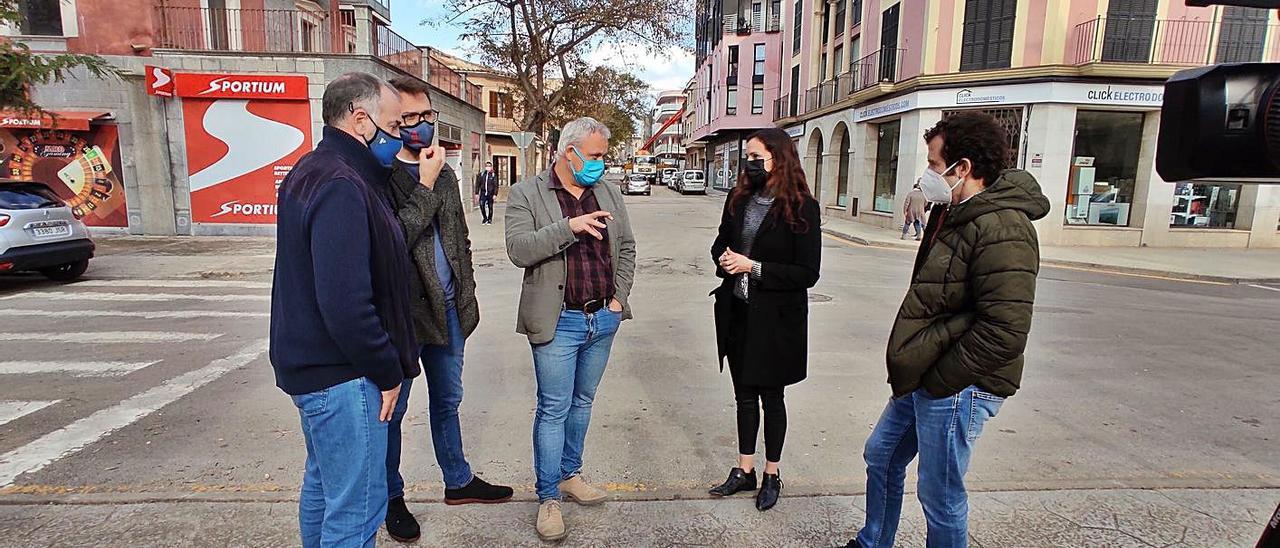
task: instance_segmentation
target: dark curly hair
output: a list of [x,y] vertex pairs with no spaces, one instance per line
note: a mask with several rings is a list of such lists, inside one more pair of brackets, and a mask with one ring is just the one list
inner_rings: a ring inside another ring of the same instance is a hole
[[[794,233],[807,233],[810,228],[801,213],[805,200],[812,198],[812,194],[808,186],[795,143],[785,131],[777,128],[768,128],[756,132],[746,141],[759,140],[772,155],[773,165],[765,185],[779,206],[771,209],[771,215],[780,216]],[[730,213],[737,211],[741,203],[757,191],[743,170],[739,177],[738,183],[730,195]]]
[[978,111],[961,111],[944,118],[923,134],[926,144],[935,137],[941,137],[943,142],[941,155],[947,166],[967,157],[972,163],[973,177],[981,179],[988,185],[992,184],[1009,164],[1009,148],[1007,133],[992,116]]

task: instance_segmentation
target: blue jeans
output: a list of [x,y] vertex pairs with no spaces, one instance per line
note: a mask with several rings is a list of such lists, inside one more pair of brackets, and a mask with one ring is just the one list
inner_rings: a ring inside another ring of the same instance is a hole
[[386,464],[388,499],[394,499],[404,496],[404,480],[399,470],[400,466],[402,450],[402,427],[403,419],[407,411],[407,405],[410,395],[413,379],[405,379],[402,384],[400,393],[391,420],[388,425]]
[[864,449],[867,472],[866,522],[856,538],[863,548],[889,548],[893,545],[900,517],[907,465],[919,454],[917,495],[927,518],[927,548],[964,548],[968,539],[968,506],[964,478],[974,446],[986,421],[997,414],[1004,399],[971,386],[953,396],[934,400],[923,388],[888,403]]
[[299,521],[303,548],[372,546],[387,509],[385,462],[387,447],[387,424],[378,420],[382,400],[380,390],[368,378],[360,378],[322,390],[291,397],[299,410],[307,454],[299,507]]
[[560,499],[559,483],[578,474],[582,467],[582,456],[595,393],[605,371],[612,344],[621,322],[621,315],[606,308],[592,314],[567,310],[561,312],[553,341],[532,347],[537,387],[537,400],[533,436],[536,489],[540,502]]
[[914,233],[917,237],[921,235],[922,224],[920,220],[915,220],[911,222],[905,222],[902,228],[902,234],[905,235],[907,234],[909,228],[914,228]]

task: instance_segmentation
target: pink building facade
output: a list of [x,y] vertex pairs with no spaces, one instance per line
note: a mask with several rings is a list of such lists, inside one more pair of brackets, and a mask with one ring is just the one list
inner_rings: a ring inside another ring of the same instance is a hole
[[795,137],[813,186],[827,213],[885,227],[902,225],[902,200],[925,166],[923,132],[944,117],[961,110],[982,110],[996,117],[1010,134],[1011,164],[1035,174],[1055,209],[1037,225],[1045,245],[1280,247],[1280,187],[1194,184],[1162,180],[1153,169],[1164,80],[1178,70],[1219,62],[1280,62],[1280,22],[1273,11],[1233,7],[1188,7],[1180,0],[789,0],[782,2],[780,91],[771,111],[775,122]]
[[686,166],[692,169],[705,169],[711,186],[726,188],[735,184],[744,141],[753,131],[774,126],[773,106],[779,96],[781,67],[783,63],[781,22],[783,18],[781,0],[700,0],[697,9],[697,69],[687,89]]

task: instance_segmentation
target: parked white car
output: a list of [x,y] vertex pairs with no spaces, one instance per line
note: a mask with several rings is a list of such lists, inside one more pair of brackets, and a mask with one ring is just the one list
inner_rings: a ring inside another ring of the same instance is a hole
[[47,185],[37,182],[0,179],[0,273],[38,272],[55,281],[74,281],[85,272],[96,248],[84,223],[75,217],[72,211]]
[[623,188],[623,193],[629,195],[638,194],[651,195],[651,190],[650,175],[638,174],[633,173],[627,179],[627,181]]
[[680,179],[677,190],[682,194],[694,193],[707,194],[707,187],[704,173],[698,170],[685,170]]

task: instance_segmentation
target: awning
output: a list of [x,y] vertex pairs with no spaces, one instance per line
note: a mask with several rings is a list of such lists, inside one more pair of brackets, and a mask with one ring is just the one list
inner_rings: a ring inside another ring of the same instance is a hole
[[69,131],[88,131],[90,127],[90,122],[100,118],[108,117],[111,115],[110,111],[93,110],[50,110],[42,115],[37,113],[26,113],[10,111],[0,111],[0,128],[27,129],[57,129]]

